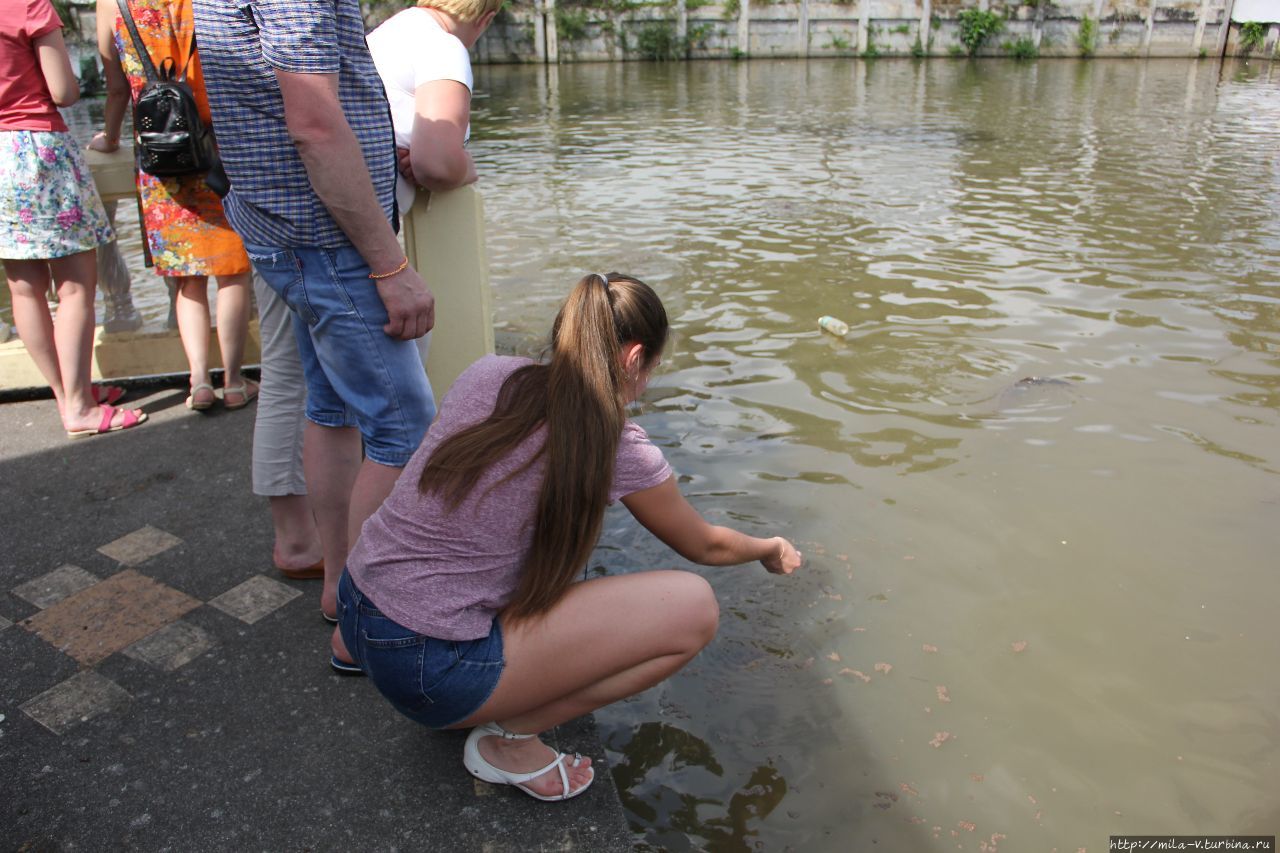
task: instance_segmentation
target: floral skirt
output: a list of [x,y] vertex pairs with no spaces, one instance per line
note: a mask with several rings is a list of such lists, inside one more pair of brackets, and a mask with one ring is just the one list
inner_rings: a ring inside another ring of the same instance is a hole
[[0,258],[19,260],[53,259],[88,250],[111,241],[114,235],[91,175],[74,137],[67,131],[0,130]]

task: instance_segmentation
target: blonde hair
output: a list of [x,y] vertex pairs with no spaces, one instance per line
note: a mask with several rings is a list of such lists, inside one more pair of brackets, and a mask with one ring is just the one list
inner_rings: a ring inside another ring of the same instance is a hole
[[474,22],[491,12],[495,12],[500,9],[503,4],[504,0],[418,0],[416,5],[421,8],[434,8],[462,22]]

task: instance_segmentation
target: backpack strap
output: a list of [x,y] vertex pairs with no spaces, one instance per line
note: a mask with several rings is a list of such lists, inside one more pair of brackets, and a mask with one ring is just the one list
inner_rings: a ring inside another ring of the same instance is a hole
[[123,20],[128,30],[134,46],[142,64],[145,77],[149,81],[155,81],[160,78],[152,59],[138,31],[128,4],[128,0],[117,0]]

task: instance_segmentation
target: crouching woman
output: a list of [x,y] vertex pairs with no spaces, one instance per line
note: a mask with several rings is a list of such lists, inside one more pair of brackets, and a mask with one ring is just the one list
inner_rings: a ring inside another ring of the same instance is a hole
[[788,575],[800,565],[801,555],[783,537],[757,538],[707,523],[679,492],[669,465],[641,428],[625,419],[625,407],[642,393],[661,356],[669,328],[665,310],[652,288],[629,276],[589,274],[577,283],[554,322],[549,363],[489,355],[469,367],[452,386],[428,435],[384,504],[365,524],[340,582],[333,666],[363,670],[397,710],[434,729],[473,727],[464,747],[464,765],[487,783],[510,784],[541,800],[567,799],[582,792],[595,778],[589,759],[557,753],[538,739],[538,733],[647,688],[679,670],[713,638],[718,624],[718,607],[710,585],[697,574],[679,571],[649,571],[577,582],[600,533],[606,504],[619,499],[649,531],[689,560],[706,565],[729,565],[758,560],[771,572]]

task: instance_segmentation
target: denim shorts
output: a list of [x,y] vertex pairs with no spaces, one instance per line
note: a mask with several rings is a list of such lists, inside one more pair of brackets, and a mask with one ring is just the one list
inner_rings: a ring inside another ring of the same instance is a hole
[[494,618],[489,636],[469,641],[441,640],[422,635],[400,625],[385,615],[357,587],[345,569],[339,583],[337,608],[340,632],[348,651],[385,698],[398,710],[410,719],[432,728],[444,728],[466,719],[478,710],[492,695],[504,667],[502,633],[498,618]]
[[354,248],[287,248],[245,244],[250,260],[268,286],[289,306],[307,387],[306,417],[323,427],[358,427],[364,440],[365,455],[376,463],[403,468],[418,447],[437,409],[416,342],[393,339],[382,330],[389,317],[363,259]]

